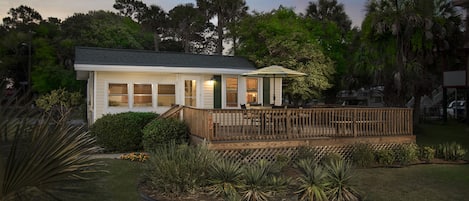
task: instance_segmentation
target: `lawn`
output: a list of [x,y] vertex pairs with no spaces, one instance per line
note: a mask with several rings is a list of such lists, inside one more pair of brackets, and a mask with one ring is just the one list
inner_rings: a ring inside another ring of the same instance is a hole
[[76,198],[75,201],[127,201],[140,200],[137,190],[137,185],[141,177],[142,163],[123,160],[111,159],[101,159],[104,165],[99,168],[107,172],[97,173],[91,181],[87,181],[82,184],[85,188],[85,195]]
[[[469,196],[469,165],[417,165],[401,168],[380,168],[356,169],[355,184],[366,200],[380,201],[391,200],[425,200],[429,201],[436,200],[466,200]],[[76,200],[87,200],[94,201],[111,200],[116,201],[139,200],[138,194],[136,188],[141,175],[142,163],[111,159],[102,160],[106,165],[101,168],[109,172],[96,175],[96,180],[90,181],[85,184],[86,188],[90,193],[88,195]],[[434,145],[446,142],[457,142],[469,149],[469,126],[455,122],[450,122],[446,124],[438,123],[421,125],[416,131],[417,141],[418,145]]]

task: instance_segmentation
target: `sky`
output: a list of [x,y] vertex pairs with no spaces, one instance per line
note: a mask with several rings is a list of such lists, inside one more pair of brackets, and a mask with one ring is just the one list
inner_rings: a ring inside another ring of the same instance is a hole
[[[116,0],[0,0],[0,18],[2,19],[7,16],[10,8],[15,8],[21,5],[26,5],[33,8],[40,13],[43,18],[54,17],[64,19],[71,16],[75,13],[86,13],[91,10],[105,10],[116,11],[112,6]],[[281,5],[285,7],[294,8],[297,13],[303,13],[305,12],[309,2],[314,0],[245,0],[250,11],[267,12],[277,8]],[[356,26],[360,27],[362,21],[364,17],[364,7],[367,0],[337,0],[344,5],[345,11],[352,21],[352,26]],[[196,0],[144,0],[142,1],[148,5],[155,4],[160,6],[166,11],[170,10],[178,4],[193,3],[195,4]]]

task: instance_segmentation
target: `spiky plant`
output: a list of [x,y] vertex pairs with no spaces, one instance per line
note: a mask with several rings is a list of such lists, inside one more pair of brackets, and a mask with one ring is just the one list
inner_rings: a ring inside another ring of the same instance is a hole
[[327,174],[322,167],[317,164],[314,160],[310,159],[302,159],[297,162],[296,166],[297,166],[301,173],[297,180],[299,185],[299,190],[294,192],[300,196],[300,200],[305,201],[324,201],[328,200],[325,192],[327,183],[326,182],[326,178]]
[[342,159],[334,159],[327,162],[325,167],[328,174],[326,179],[328,180],[327,187],[327,193],[329,201],[356,201],[360,200],[360,196],[358,192],[351,183],[353,176],[352,178],[351,164]]
[[4,136],[0,152],[0,201],[13,200],[62,200],[74,196],[80,196],[71,192],[80,192],[80,188],[75,183],[85,180],[89,173],[94,173],[93,168],[96,164],[89,156],[97,151],[97,147],[94,146],[94,141],[83,128],[74,127],[69,125],[65,122],[54,123],[51,119],[43,118],[45,116],[35,116],[25,108],[29,108],[7,100],[0,103],[0,125],[9,128],[0,130],[0,136]]
[[239,197],[237,189],[239,189],[241,177],[243,172],[240,164],[236,162],[222,159],[212,164],[209,170],[209,187],[211,194],[224,197],[226,199],[234,199],[235,197]]
[[259,163],[251,165],[248,167],[244,168],[243,175],[242,186],[241,184],[242,192],[242,199],[246,201],[267,201],[272,195],[272,190],[269,182],[272,165],[264,160],[260,160]]

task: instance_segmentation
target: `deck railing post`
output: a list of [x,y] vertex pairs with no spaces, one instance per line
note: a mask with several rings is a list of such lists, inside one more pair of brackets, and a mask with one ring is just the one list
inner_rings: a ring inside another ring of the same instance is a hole
[[205,130],[207,134],[206,138],[209,142],[210,141],[213,139],[214,135],[214,131],[215,127],[214,129],[213,116],[213,110],[212,112],[211,110],[207,112],[207,123],[208,129],[205,129]]
[[352,123],[353,127],[353,137],[357,137],[357,110],[355,107],[353,110],[353,125]]
[[291,138],[289,139],[293,138],[291,136],[292,131],[291,133],[291,111],[287,109],[286,112],[287,110],[286,117],[286,128],[285,128],[286,130],[287,138]]

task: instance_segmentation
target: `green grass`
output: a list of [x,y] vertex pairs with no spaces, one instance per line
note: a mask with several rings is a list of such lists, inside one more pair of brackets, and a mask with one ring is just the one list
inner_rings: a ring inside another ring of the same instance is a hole
[[365,200],[380,201],[392,200],[397,201],[401,200],[406,201],[416,200],[423,201],[436,201],[445,200],[460,201],[467,200],[469,196],[469,165],[418,165],[402,168],[388,168],[356,169],[355,180],[358,188]]
[[80,201],[124,201],[139,200],[139,196],[137,190],[137,185],[141,177],[141,170],[143,166],[142,163],[123,160],[111,159],[101,159],[104,164],[100,169],[106,171],[102,173],[96,173],[93,179],[77,185],[83,186],[85,191],[84,195],[73,200]]
[[450,121],[444,125],[440,122],[436,122],[423,124],[419,125],[415,132],[417,140],[417,144],[422,145],[434,145],[441,144],[447,142],[456,142],[460,144],[469,150],[469,126],[465,124],[454,121]]

